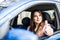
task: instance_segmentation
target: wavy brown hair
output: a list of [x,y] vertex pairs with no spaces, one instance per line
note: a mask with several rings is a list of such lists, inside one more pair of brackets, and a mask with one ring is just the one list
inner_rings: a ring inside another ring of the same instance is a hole
[[[38,27],[37,31],[42,30],[45,24],[45,20],[41,11],[39,10],[35,10],[31,12],[31,16],[30,25],[30,31],[33,31],[35,33],[37,32],[33,30],[35,30],[36,26],[33,19],[34,18],[34,14],[35,12],[39,12],[42,17],[42,21],[38,26]],[[40,28],[40,26],[41,26],[41,27]]]

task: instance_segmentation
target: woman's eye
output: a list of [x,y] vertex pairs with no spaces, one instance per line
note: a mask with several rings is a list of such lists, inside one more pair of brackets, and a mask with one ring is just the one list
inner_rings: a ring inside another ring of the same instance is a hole
[[34,17],[37,17],[35,14]]
[[39,16],[41,16],[40,14]]

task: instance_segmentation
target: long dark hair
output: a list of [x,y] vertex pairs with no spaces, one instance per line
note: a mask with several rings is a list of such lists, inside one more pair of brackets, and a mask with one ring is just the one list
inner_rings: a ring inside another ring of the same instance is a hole
[[36,26],[33,19],[34,18],[34,14],[35,12],[39,12],[40,13],[42,17],[42,21],[39,25],[38,27],[42,26],[42,29],[44,24],[41,25],[42,22],[43,24],[45,19],[43,19],[43,16],[42,11],[38,10],[33,10],[31,13],[31,17],[30,24],[31,28],[30,26],[30,31],[36,32],[33,30],[37,27]]

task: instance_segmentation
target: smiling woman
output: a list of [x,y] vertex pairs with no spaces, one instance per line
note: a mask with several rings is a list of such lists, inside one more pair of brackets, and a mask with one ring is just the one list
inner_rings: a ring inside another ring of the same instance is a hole
[[31,15],[30,26],[28,27],[28,31],[29,30],[35,33],[37,36],[42,37],[47,36],[45,35],[49,36],[53,35],[53,29],[50,24],[49,24],[47,20],[46,21],[41,11],[39,10],[34,9],[36,10],[32,11]]
[[[44,26],[45,23],[46,23],[45,21],[47,20],[47,24],[49,24],[50,27],[46,27],[46,31],[47,31],[47,33],[44,31],[45,33],[44,34],[47,34],[45,36],[48,35],[48,36],[51,36],[53,34],[53,31],[56,31],[57,30],[57,24],[56,21],[53,21],[56,20],[56,15],[54,15],[55,13],[54,12],[56,11],[56,7],[55,4],[51,4],[49,3],[49,4],[46,3],[46,4],[42,4],[40,5],[38,4],[38,5],[35,5],[21,12],[20,12],[20,14],[17,15],[17,16],[11,20],[11,26],[12,28],[20,28],[20,29],[22,28],[25,29],[25,26],[23,26],[24,24],[22,24],[22,20],[23,18],[28,17],[31,19],[32,17],[35,17],[33,18],[34,21],[33,22],[35,27],[37,26],[35,24],[39,24],[40,26]],[[37,28],[34,29],[32,28],[32,29],[26,26],[28,28],[28,30],[32,31],[32,32],[35,32],[37,35],[40,35],[40,33],[37,31],[37,34],[36,31],[39,26]],[[41,10],[41,12],[38,12],[38,11],[34,12],[35,9],[37,9],[37,10]],[[31,22],[32,20],[30,20],[30,22],[29,21],[30,25],[33,23]],[[39,23],[42,21],[41,25]],[[35,14],[33,15],[33,13],[32,12],[34,12]],[[43,18],[40,16],[43,15]],[[33,15],[32,17],[29,16]],[[42,13],[39,15],[39,13]],[[27,23],[26,25],[28,25]],[[49,28],[51,29],[49,30]],[[48,29],[49,31],[47,31]],[[37,12],[37,15],[36,15]],[[48,7],[46,8],[46,7]],[[51,31],[51,33],[50,32]],[[23,16],[24,15],[24,16]],[[38,16],[37,15],[38,15]],[[43,19],[44,18],[44,19]],[[42,20],[43,20],[43,21]],[[33,26],[32,26],[33,27]],[[45,28],[44,28],[45,29]],[[31,29],[31,30],[30,29]],[[36,29],[36,30],[35,29]],[[50,34],[51,34],[51,35]]]

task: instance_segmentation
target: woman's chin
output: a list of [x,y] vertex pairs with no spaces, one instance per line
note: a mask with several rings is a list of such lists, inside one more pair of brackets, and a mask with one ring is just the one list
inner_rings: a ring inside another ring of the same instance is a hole
[[37,22],[37,24],[40,24],[40,22]]

